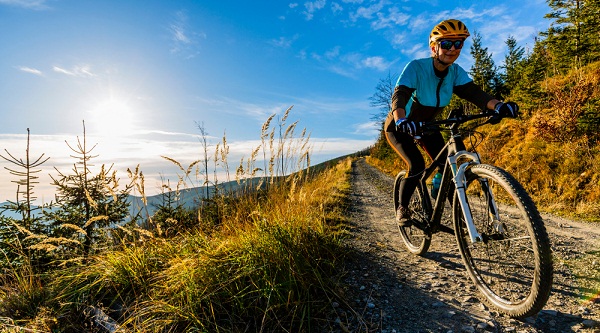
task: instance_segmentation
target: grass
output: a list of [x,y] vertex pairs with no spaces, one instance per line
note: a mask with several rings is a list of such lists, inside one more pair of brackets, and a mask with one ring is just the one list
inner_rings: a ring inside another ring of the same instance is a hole
[[[197,210],[183,214],[164,216],[148,216],[147,222],[115,229],[108,233],[112,239],[87,257],[66,261],[57,256],[41,274],[28,264],[19,265],[20,269],[2,274],[0,293],[0,325],[4,330],[54,332],[102,331],[99,325],[137,332],[307,332],[329,325],[327,314],[331,311],[341,275],[339,263],[347,253],[340,240],[344,237],[344,214],[349,186],[350,158],[317,171],[310,168],[308,136],[304,130],[299,138],[294,136],[296,123],[285,127],[289,108],[276,127],[270,127],[271,117],[262,130],[263,145],[251,151],[251,157],[241,162],[235,174],[241,189],[233,193],[219,192],[204,200]],[[196,161],[186,168],[176,161],[170,161],[179,164],[182,174],[177,189],[184,188],[193,182],[193,174],[202,176],[196,184],[220,184],[217,179],[194,171],[195,166],[206,168],[202,161]],[[229,167],[227,142],[224,137],[211,159],[216,168]],[[129,175],[137,181],[136,188],[143,194],[143,174],[137,169]],[[262,168],[258,168],[256,158],[262,155],[266,158]],[[180,209],[162,211],[182,211],[176,199],[171,203]],[[261,175],[262,185],[252,180]],[[282,135],[277,140],[276,130]]]
[[600,222],[600,150],[598,144],[600,137],[596,129],[589,124],[590,117],[598,117],[597,109],[600,98],[600,89],[597,84],[600,80],[600,62],[586,67],[574,70],[566,75],[547,79],[542,85],[547,96],[541,101],[537,110],[524,110],[532,115],[521,121],[504,121],[498,125],[489,127],[486,140],[479,150],[485,160],[503,167],[516,176],[532,196],[541,210],[569,217],[596,222]]
[[292,192],[279,189],[268,195],[246,220],[229,221],[210,234],[199,232],[180,235],[173,239],[154,238],[141,245],[129,246],[97,256],[87,265],[75,266],[55,274],[53,285],[62,292],[56,294],[56,300],[64,305],[61,316],[69,317],[80,311],[83,304],[96,304],[114,317],[119,317],[122,325],[142,332],[185,331],[258,331],[263,330],[307,331],[320,320],[325,308],[330,306],[329,298],[335,297],[336,282],[336,263],[342,257],[339,224],[344,219],[338,210],[348,186],[346,162],[326,171]]

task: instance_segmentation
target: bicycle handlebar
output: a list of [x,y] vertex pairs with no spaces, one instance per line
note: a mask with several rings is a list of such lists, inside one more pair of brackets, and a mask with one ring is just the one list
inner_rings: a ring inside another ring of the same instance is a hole
[[451,130],[456,126],[472,120],[484,118],[488,117],[490,119],[483,123],[476,126],[475,127],[488,123],[492,119],[498,117],[498,114],[491,110],[484,110],[480,113],[476,114],[470,114],[464,115],[461,110],[452,110],[449,115],[447,119],[443,120],[438,120],[426,122],[419,122],[421,130],[421,134],[429,130],[435,130],[439,129],[440,125],[451,125]]

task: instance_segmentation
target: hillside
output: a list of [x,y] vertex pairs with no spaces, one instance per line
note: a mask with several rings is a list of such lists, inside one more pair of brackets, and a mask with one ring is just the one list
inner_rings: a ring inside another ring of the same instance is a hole
[[[242,185],[235,181],[225,182],[220,184],[216,187],[212,185],[204,187],[185,188],[180,190],[171,190],[159,194],[148,196],[144,198],[138,195],[127,195],[125,201],[128,202],[130,215],[134,215],[139,211],[143,209],[145,214],[151,215],[161,206],[167,205],[180,206],[186,209],[195,209],[200,201],[208,197],[214,197],[218,186],[218,191],[225,193],[235,193],[241,188],[249,186],[251,187],[256,186],[261,180],[260,176],[255,178],[246,180]],[[18,220],[22,218],[20,214],[10,210],[4,210],[0,215],[6,217]],[[6,207],[10,205],[9,202],[1,202],[0,207]],[[39,213],[39,206],[33,205],[32,210]]]
[[523,110],[523,117],[518,120],[504,120],[501,124],[484,129],[486,136],[478,150],[485,160],[503,167],[516,176],[532,195],[541,209],[548,212],[596,221],[600,220],[600,125],[600,63],[596,63],[577,70],[573,70],[566,75],[547,79],[540,84],[543,94],[536,104]]
[[[497,165],[512,173],[525,187],[532,196],[541,211],[593,221],[600,221],[600,62],[582,68],[570,71],[567,75],[549,78],[540,83],[538,96],[516,95],[509,99],[519,101],[521,108],[521,116],[517,119],[503,119],[499,124],[480,127],[476,136],[477,150],[481,155],[484,162]],[[401,160],[390,148],[384,138],[380,137],[371,150],[372,163],[390,175],[394,175],[400,170],[405,168]]]

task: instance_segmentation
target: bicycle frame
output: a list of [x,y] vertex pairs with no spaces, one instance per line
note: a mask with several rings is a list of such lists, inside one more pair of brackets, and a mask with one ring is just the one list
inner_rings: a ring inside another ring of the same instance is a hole
[[[461,134],[457,132],[458,127],[455,123],[450,127],[451,133],[451,137],[434,160],[424,171],[419,181],[419,185],[424,193],[427,193],[426,181],[440,165],[444,165],[440,189],[435,202],[435,207],[433,207],[428,195],[425,195],[425,203],[428,214],[429,225],[432,229],[432,232],[440,231],[448,231],[449,228],[441,225],[441,220],[451,181],[453,182],[466,224],[471,243],[485,241],[477,230],[473,222],[466,193],[466,172],[467,168],[473,165],[481,163],[479,154],[475,152],[469,152],[464,144]],[[490,214],[494,223],[494,228],[501,231],[503,225],[499,222],[498,209],[492,194],[488,189],[488,184],[486,179],[480,179],[481,185],[489,202]],[[466,159],[466,162],[459,163],[461,159]]]
[[[411,224],[398,223],[398,227],[402,240],[409,251],[422,257],[430,247],[433,234],[439,232],[454,234],[466,271],[483,297],[482,301],[501,312],[514,317],[525,318],[537,313],[545,306],[551,292],[553,271],[551,246],[543,221],[532,199],[519,182],[511,174],[497,166],[484,163],[475,149],[480,142],[477,133],[468,150],[465,144],[478,126],[489,123],[496,124],[503,118],[492,111],[485,110],[478,114],[465,115],[459,110],[452,110],[446,120],[419,123],[419,136],[434,131],[448,131],[450,137],[433,161],[420,173],[410,174],[410,170],[402,170],[397,174],[394,184],[394,207],[397,213],[403,200],[402,182],[411,177],[417,184],[416,192],[411,193],[407,207],[411,214]],[[438,169],[443,173],[437,198],[431,199],[426,182]],[[450,203],[452,216],[452,227],[442,221],[447,198]],[[482,122],[472,123],[464,130],[460,129],[461,125],[471,120],[488,117]]]

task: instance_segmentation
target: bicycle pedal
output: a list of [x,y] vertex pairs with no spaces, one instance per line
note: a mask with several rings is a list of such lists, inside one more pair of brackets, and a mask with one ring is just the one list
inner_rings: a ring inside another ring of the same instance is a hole
[[428,230],[428,226],[425,224],[419,221],[415,220],[411,220],[411,225],[418,229],[427,232]]

